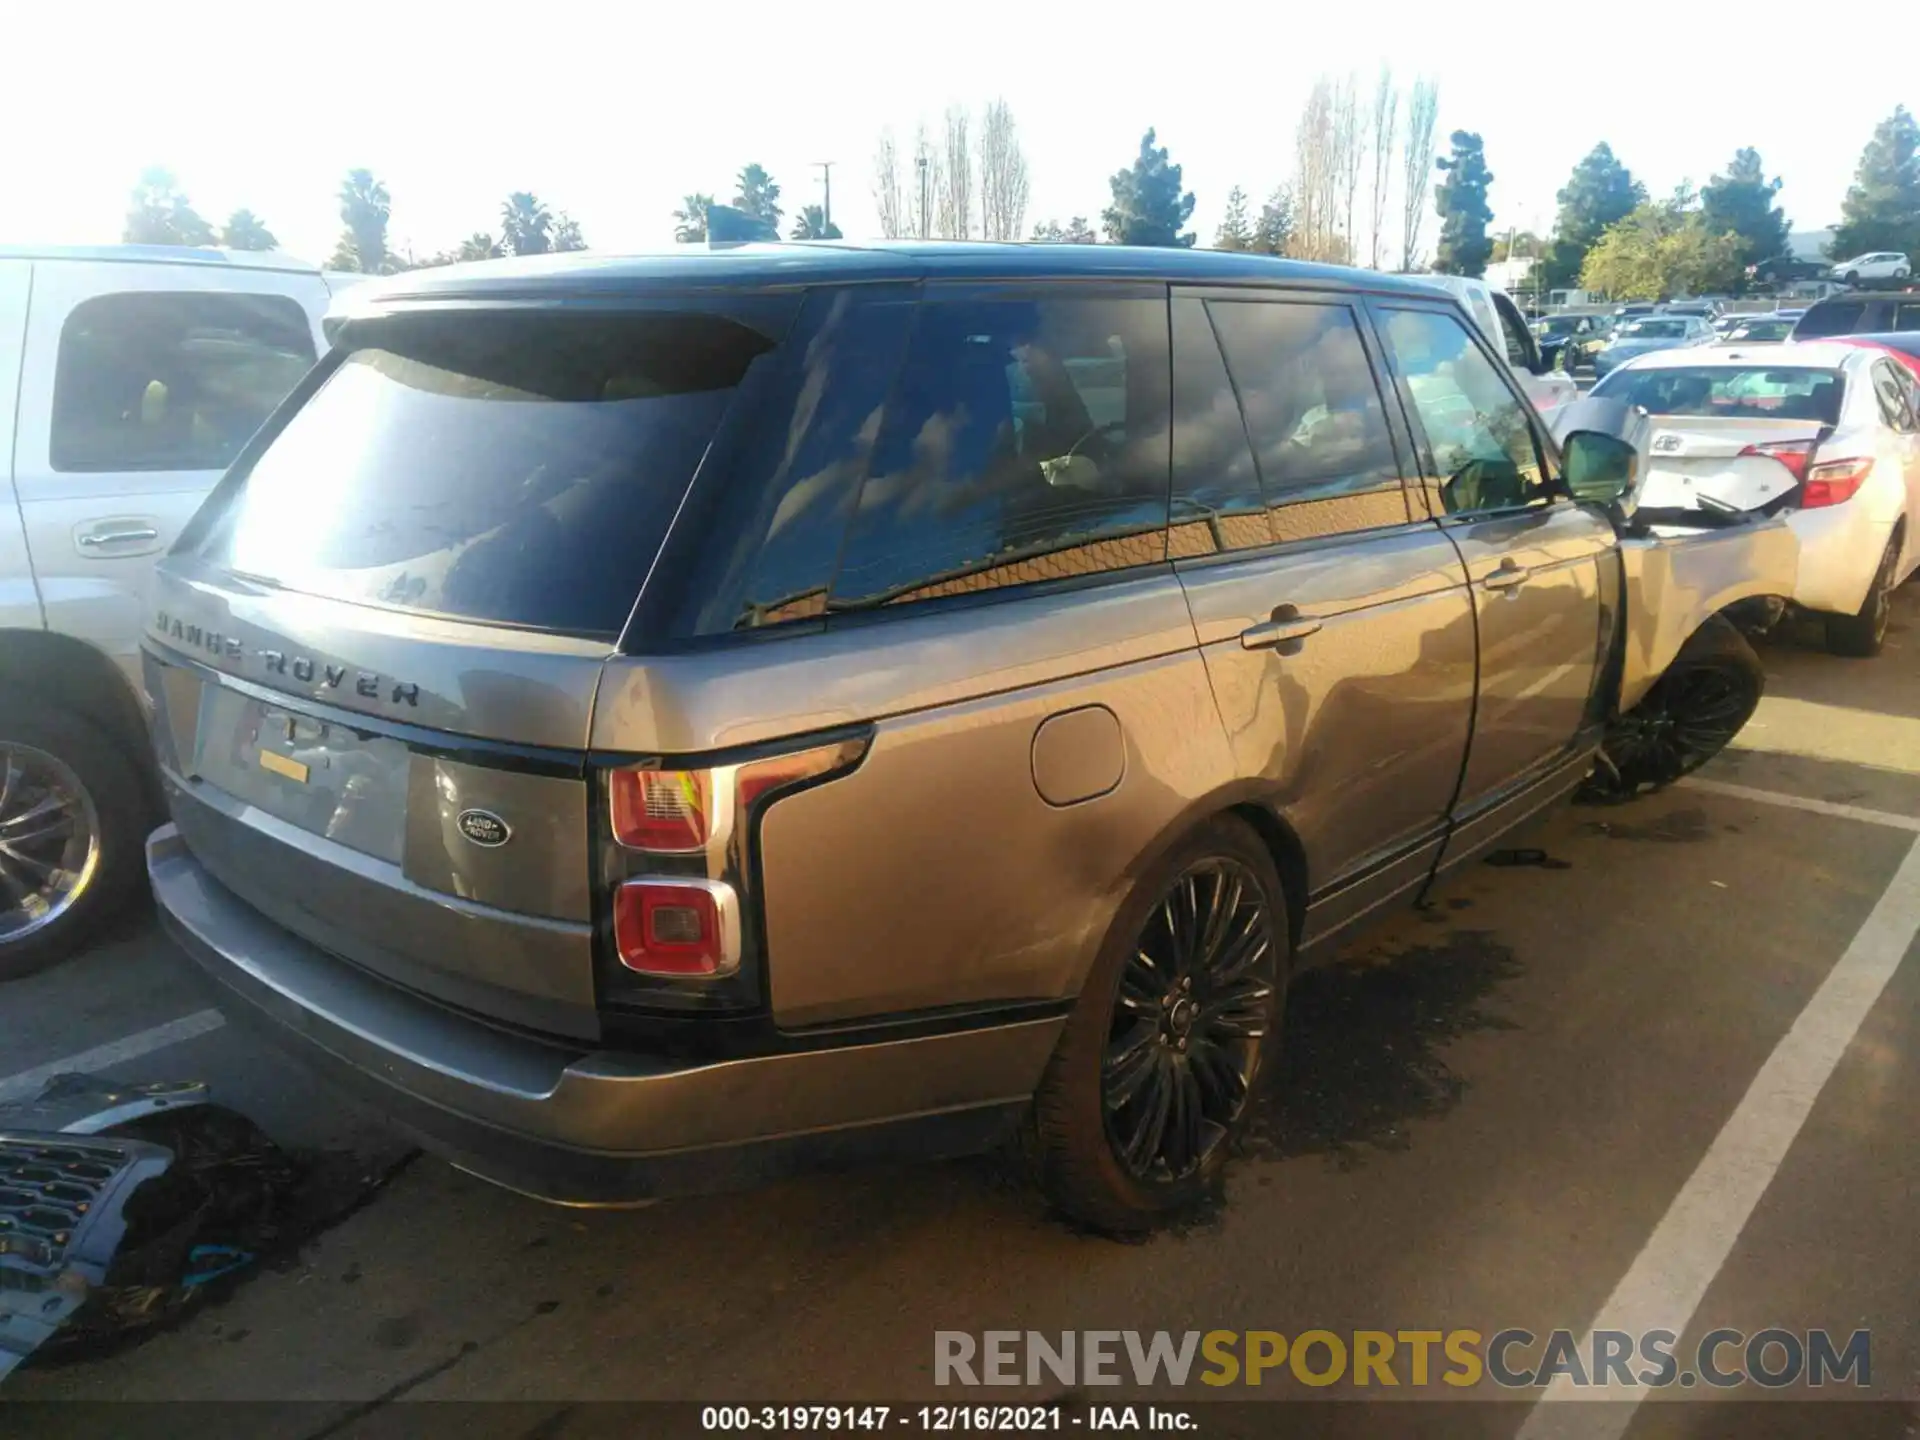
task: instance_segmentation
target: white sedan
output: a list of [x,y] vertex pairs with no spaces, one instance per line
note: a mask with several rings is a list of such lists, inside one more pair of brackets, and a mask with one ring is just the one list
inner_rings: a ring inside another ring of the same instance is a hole
[[1792,599],[1801,607],[1824,617],[1829,650],[1843,655],[1877,655],[1887,634],[1892,592],[1920,563],[1920,388],[1913,373],[1883,351],[1838,343],[1789,343],[1744,348],[1734,345],[1653,353],[1628,361],[1595,386],[1593,393],[1640,405],[1654,418],[1650,468],[1638,498],[1642,511],[1756,509],[1785,513],[1800,542],[1799,573]]

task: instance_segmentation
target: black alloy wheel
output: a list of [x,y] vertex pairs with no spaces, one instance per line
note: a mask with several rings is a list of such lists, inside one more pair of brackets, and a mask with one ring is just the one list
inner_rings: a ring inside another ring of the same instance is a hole
[[1582,787],[1577,798],[1594,803],[1617,803],[1669,786],[1719,754],[1744,727],[1758,705],[1764,686],[1764,672],[1749,643],[1730,622],[1717,615],[1688,641],[1670,667],[1632,709],[1616,717],[1607,728],[1595,770]]
[[1107,1135],[1116,1158],[1132,1178],[1150,1183],[1180,1180],[1199,1171],[1233,1130],[1248,1104],[1274,1008],[1277,962],[1271,942],[1274,924],[1261,886],[1248,868],[1231,857],[1211,856],[1183,871],[1147,920],[1120,975],[1100,1074]]

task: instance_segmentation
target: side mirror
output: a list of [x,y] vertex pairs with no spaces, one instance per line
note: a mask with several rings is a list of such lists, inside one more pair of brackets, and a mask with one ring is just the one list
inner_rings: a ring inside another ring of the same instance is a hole
[[1639,454],[1633,445],[1615,435],[1589,430],[1578,430],[1567,435],[1562,443],[1566,487],[1576,501],[1610,506],[1622,499],[1632,488],[1639,474]]
[[1562,487],[1576,501],[1604,506],[1617,525],[1629,525],[1637,508],[1639,490],[1648,467],[1653,426],[1645,409],[1615,398],[1586,395],[1557,409],[1549,422],[1562,454]]

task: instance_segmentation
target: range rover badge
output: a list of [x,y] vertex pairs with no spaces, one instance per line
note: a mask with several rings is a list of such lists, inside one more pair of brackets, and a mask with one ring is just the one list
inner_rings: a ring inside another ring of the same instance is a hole
[[489,811],[477,809],[467,809],[457,816],[456,823],[460,831],[470,842],[485,848],[497,848],[507,843],[511,837],[511,828],[504,819]]

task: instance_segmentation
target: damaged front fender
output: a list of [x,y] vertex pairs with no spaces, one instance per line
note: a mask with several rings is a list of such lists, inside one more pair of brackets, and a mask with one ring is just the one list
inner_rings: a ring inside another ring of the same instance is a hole
[[1630,711],[1669,667],[1689,638],[1710,618],[1738,602],[1758,597],[1788,597],[1794,592],[1799,560],[1798,541],[1783,519],[1774,517],[1721,528],[1697,530],[1664,526],[1645,534],[1624,536],[1619,543],[1625,582],[1625,621],[1617,712]]

